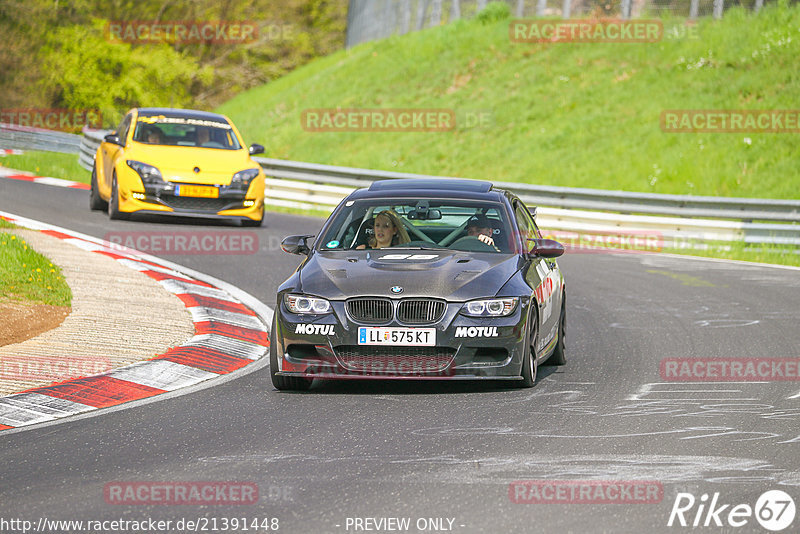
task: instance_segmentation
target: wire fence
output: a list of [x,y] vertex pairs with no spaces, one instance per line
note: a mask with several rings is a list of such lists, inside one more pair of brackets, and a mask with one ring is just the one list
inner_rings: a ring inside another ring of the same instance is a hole
[[[505,0],[516,18],[556,17],[560,18],[581,17],[613,18],[682,17],[693,19],[705,16],[722,17],[728,8],[741,7],[758,12],[766,3],[773,3],[778,0]],[[446,24],[461,18],[472,17],[487,6],[489,0],[350,0],[346,46],[351,47],[360,43]]]

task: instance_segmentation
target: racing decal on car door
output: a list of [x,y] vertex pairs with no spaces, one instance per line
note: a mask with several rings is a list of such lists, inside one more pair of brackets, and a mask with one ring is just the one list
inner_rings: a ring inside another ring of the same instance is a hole
[[552,314],[553,301],[552,297],[557,284],[555,273],[553,271],[549,271],[543,278],[541,282],[534,292],[535,297],[542,307],[541,310],[541,322],[545,324]]

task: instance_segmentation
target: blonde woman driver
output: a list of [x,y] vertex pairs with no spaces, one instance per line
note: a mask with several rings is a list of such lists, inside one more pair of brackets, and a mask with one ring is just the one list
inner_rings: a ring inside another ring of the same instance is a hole
[[369,238],[368,245],[359,245],[356,249],[363,249],[368,248],[372,249],[383,248],[410,242],[410,239],[399,216],[392,210],[384,210],[375,217],[374,226],[374,235]]

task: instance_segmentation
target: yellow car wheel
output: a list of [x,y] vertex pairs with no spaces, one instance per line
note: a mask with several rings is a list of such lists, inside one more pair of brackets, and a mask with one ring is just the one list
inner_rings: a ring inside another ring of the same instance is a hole
[[92,169],[89,203],[90,210],[97,211],[106,210],[108,207],[108,203],[103,200],[99,193],[98,188],[97,179],[96,162]]
[[127,218],[128,214],[120,211],[119,208],[119,194],[116,173],[113,174],[112,181],[111,196],[110,198],[108,211],[110,220],[122,220]]
[[241,226],[246,227],[258,227],[262,226],[264,218],[264,210],[262,206],[261,214],[261,218],[257,220],[247,219],[241,221]]

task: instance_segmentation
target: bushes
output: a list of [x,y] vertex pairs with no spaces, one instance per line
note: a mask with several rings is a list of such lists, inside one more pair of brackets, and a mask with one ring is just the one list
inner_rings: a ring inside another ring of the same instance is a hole
[[112,127],[131,106],[161,106],[182,107],[190,105],[194,99],[189,90],[195,83],[207,88],[214,76],[211,67],[200,67],[196,59],[176,51],[165,44],[137,48],[125,43],[118,44],[107,41],[103,34],[104,21],[98,19],[92,27],[74,26],[58,28],[47,36],[46,43],[38,54],[43,73],[38,83],[48,95],[54,106],[72,109],[100,109],[105,127]]

